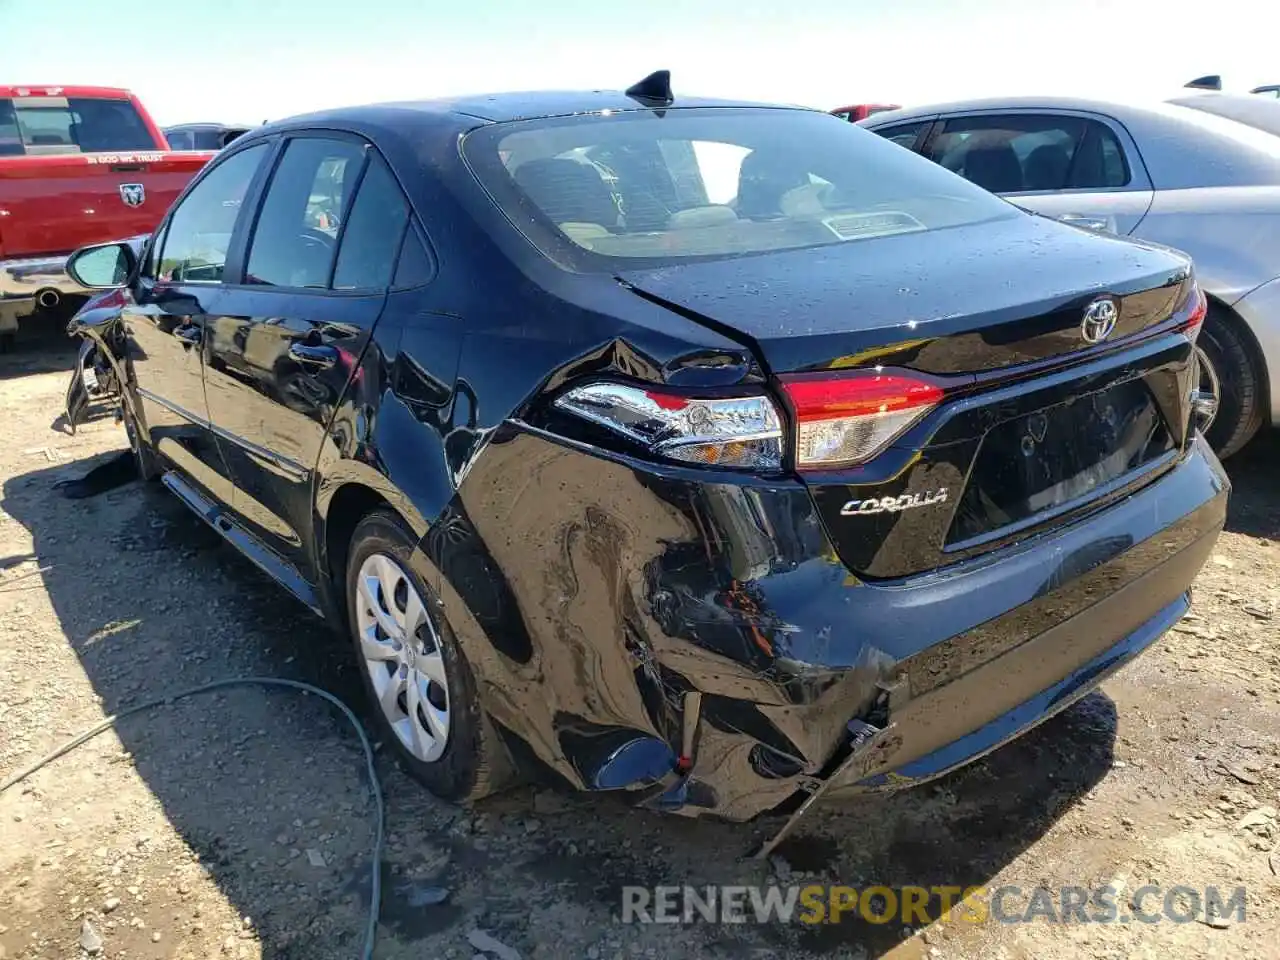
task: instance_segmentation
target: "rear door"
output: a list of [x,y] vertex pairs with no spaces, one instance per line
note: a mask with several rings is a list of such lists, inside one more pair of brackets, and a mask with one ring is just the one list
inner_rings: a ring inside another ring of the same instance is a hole
[[222,444],[237,488],[234,506],[253,534],[305,576],[308,572],[313,522],[312,477],[331,423],[383,309],[409,216],[409,205],[386,164],[371,146],[357,138],[330,133],[294,136],[285,142],[263,199],[236,283],[220,302],[218,315],[211,319],[206,386],[210,416]]
[[1144,165],[1128,133],[1116,121],[1099,115],[1061,111],[1036,112],[992,112],[945,117],[920,148],[928,158],[1028,210],[1081,226],[1126,235],[1132,233],[1152,205],[1153,191]]

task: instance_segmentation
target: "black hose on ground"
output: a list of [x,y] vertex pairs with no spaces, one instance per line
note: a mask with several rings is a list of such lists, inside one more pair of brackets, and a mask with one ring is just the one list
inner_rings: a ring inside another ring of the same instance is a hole
[[360,956],[361,960],[372,960],[380,908],[381,886],[381,865],[384,843],[385,812],[383,795],[376,773],[373,748],[357,716],[348,706],[328,691],[303,682],[279,678],[257,677],[244,677],[215,681],[136,705],[109,717],[68,741],[23,769],[0,782],[0,795],[52,762],[113,727],[122,719],[196,695],[227,688],[245,686],[271,686],[288,688],[319,696],[340,710],[355,730],[364,751],[368,776],[375,804],[375,837],[371,860],[371,891],[364,943]]

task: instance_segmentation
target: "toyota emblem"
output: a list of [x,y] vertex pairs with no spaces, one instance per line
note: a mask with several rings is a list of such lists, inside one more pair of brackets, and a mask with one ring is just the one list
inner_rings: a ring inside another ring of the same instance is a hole
[[1081,325],[1081,335],[1086,342],[1093,344],[1101,343],[1109,337],[1115,328],[1118,318],[1118,310],[1114,301],[1109,298],[1099,298],[1086,307]]

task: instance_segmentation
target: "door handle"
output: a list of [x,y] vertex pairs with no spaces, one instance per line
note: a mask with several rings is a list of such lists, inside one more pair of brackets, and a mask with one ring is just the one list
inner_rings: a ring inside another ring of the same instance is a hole
[[1074,214],[1065,214],[1059,217],[1062,222],[1089,229],[1103,231],[1116,232],[1114,219],[1110,217],[1103,217]]
[[299,342],[290,343],[288,350],[289,357],[303,365],[318,369],[329,369],[335,366],[338,360],[338,351],[333,346],[308,344]]
[[172,329],[173,336],[180,340],[187,346],[194,346],[200,344],[202,337],[202,332],[200,328],[190,324],[186,324]]

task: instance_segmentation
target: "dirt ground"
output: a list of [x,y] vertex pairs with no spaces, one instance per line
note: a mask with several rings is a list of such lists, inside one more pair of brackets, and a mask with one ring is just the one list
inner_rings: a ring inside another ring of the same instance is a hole
[[[1195,587],[1193,613],[1137,663],[1056,719],[970,768],[918,791],[818,811],[769,865],[742,857],[779,819],[736,825],[659,817],[613,802],[528,787],[466,811],[435,801],[379,753],[378,768],[387,796],[388,838],[378,956],[386,958],[530,958],[843,957],[847,958],[1280,957],[1280,610],[1280,435],[1268,434],[1228,465],[1236,488],[1227,532]],[[358,956],[368,894],[373,812],[358,742],[340,715],[315,697],[251,688],[184,701],[127,721],[0,797],[0,958],[352,958]],[[138,702],[217,678],[254,674],[308,680],[360,706],[358,679],[347,648],[161,489],[134,483],[87,501],[66,501],[53,487],[124,445],[124,431],[107,417],[71,436],[51,428],[60,411],[71,346],[50,337],[0,359],[0,780],[102,717]],[[619,923],[622,884],[759,884],[774,879],[860,885],[1014,884],[1025,890],[1103,884],[1248,888],[1245,922],[1129,924],[934,924],[919,930],[894,924],[641,925]]]

